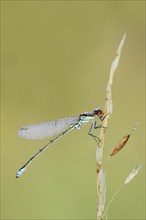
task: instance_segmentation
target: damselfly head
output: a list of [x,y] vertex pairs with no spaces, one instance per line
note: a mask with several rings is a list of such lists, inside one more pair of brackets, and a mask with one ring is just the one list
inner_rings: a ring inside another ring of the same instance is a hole
[[97,108],[95,109],[94,110],[94,114],[95,114],[102,120],[104,117],[104,113],[101,109]]

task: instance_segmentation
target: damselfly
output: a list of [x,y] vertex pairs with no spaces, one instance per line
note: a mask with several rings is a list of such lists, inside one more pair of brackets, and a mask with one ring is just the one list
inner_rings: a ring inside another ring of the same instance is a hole
[[92,130],[103,126],[97,125],[97,121],[98,117],[102,122],[106,116],[101,109],[97,108],[93,110],[93,112],[85,112],[79,115],[80,116],[68,117],[63,119],[59,119],[54,121],[50,121],[36,124],[29,125],[21,128],[18,132],[18,136],[21,137],[28,139],[42,139],[49,138],[56,135],[56,137],[48,142],[47,144],[40,149],[39,149],[37,153],[35,154],[20,168],[16,174],[16,178],[20,177],[26,169],[29,164],[38,156],[49,146],[55,142],[64,135],[68,133],[70,131],[74,129],[79,129],[84,125],[89,122],[91,122],[91,126],[89,131],[88,134],[90,135],[97,141],[96,136],[92,134]]

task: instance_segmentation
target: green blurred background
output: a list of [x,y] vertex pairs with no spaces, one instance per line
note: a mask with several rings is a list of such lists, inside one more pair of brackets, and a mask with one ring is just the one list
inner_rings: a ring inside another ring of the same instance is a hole
[[[104,148],[104,160],[105,162],[111,149],[121,137],[130,132],[136,122],[140,122],[140,124],[124,149],[110,161],[106,170],[107,190],[107,203],[115,190],[122,184],[128,174],[140,163],[144,165],[145,153],[144,139],[145,133],[144,128],[145,108],[144,110],[145,86],[144,66],[145,60],[145,30],[144,9],[145,1],[12,1],[1,1],[1,30],[2,50],[1,65],[2,104],[1,177],[1,219],[96,219],[96,163],[95,159],[96,149],[96,144],[87,134],[89,126],[79,131],[73,131],[40,156],[29,168],[20,179],[15,179],[15,173],[23,164],[33,154],[42,146],[47,143],[47,140],[37,141],[26,140],[17,137],[17,132],[20,127],[29,124],[77,115],[85,111],[91,111],[96,107],[104,108],[106,86],[109,76],[110,66],[115,56],[116,50],[125,31],[127,36],[118,68],[114,79],[113,92],[113,114],[111,118]],[[138,220],[145,219],[145,175],[144,166],[139,174],[114,200],[108,213],[108,219],[134,219]]]

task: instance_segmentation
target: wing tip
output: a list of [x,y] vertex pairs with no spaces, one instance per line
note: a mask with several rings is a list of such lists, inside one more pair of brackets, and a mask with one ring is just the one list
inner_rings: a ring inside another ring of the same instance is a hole
[[27,129],[26,127],[23,127],[19,129],[17,133],[18,136],[20,137],[24,137],[24,131],[28,130]]

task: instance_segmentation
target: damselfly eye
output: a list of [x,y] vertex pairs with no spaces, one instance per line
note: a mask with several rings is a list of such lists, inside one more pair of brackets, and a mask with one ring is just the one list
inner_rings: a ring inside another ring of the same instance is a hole
[[102,110],[98,110],[97,113],[98,117],[99,116],[105,115],[104,114]]
[[104,114],[102,110],[98,108],[97,108],[95,109],[94,110],[94,114],[98,115],[98,117],[102,117]]
[[102,110],[100,109],[95,109],[94,112],[96,114],[99,116],[103,116],[104,114]]

